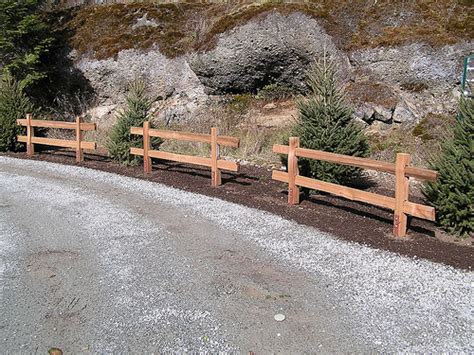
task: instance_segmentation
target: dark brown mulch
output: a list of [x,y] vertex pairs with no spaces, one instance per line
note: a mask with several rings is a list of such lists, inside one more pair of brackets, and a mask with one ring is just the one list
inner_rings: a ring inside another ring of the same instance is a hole
[[[147,176],[143,172],[142,167],[127,167],[111,162],[106,156],[87,154],[85,162],[77,164],[86,167],[157,182],[170,186],[214,197],[270,212],[332,234],[341,239],[359,243],[411,257],[421,258],[463,269],[472,270],[474,256],[474,246],[442,241],[437,238],[437,229],[433,223],[413,218],[406,238],[394,238],[391,233],[392,227],[392,212],[373,206],[329,195],[316,195],[303,199],[300,205],[292,206],[287,204],[286,186],[281,183],[271,180],[271,171],[259,167],[242,166],[239,174],[223,174],[223,185],[217,188],[210,187],[210,173],[209,169],[172,163],[154,162],[153,172]],[[74,152],[48,151],[35,155],[32,159],[71,165],[75,165]],[[389,194],[392,193],[378,184],[369,184],[364,188],[378,193]],[[7,154],[17,158],[27,158],[24,153]]]

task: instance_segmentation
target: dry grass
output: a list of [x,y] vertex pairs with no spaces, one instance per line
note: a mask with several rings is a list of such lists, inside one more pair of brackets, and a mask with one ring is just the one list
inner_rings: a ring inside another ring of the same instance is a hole
[[428,85],[425,82],[417,80],[410,80],[412,81],[403,82],[400,86],[403,90],[415,93],[419,93],[424,91],[424,90],[428,89]]
[[412,154],[412,164],[419,166],[427,166],[428,161],[440,152],[441,145],[449,135],[452,128],[456,123],[455,114],[448,116],[430,113],[421,120],[419,124],[414,127],[394,127],[384,134],[373,134],[369,136],[369,140],[371,149],[371,156],[374,158],[389,161],[394,161],[396,154],[401,152]]
[[[72,18],[66,25],[72,32],[70,41],[73,48],[82,53],[89,53],[98,59],[103,59],[113,57],[121,50],[128,49],[147,49],[157,44],[164,55],[174,57],[185,53],[190,47],[190,43],[194,42],[195,30],[188,22],[195,22],[197,14],[201,13],[207,5],[187,3],[182,5],[164,4],[135,3],[133,4],[118,4],[103,6],[96,6],[86,7],[74,11]],[[147,20],[156,22],[156,27],[144,26],[133,29],[133,25],[147,13]]]
[[270,1],[258,2],[243,3],[233,11],[222,15],[217,19],[201,42],[196,43],[196,48],[207,50],[212,49],[216,43],[217,36],[234,28],[243,25],[253,18],[258,18],[271,11],[277,11],[283,14],[288,14],[292,12],[299,11],[307,14],[314,18],[323,19],[327,18],[329,15],[322,3],[294,2]]
[[382,106],[388,108],[393,108],[399,102],[398,98],[388,86],[384,84],[372,81],[361,81],[356,83],[350,83],[347,87],[346,91],[347,95],[351,102],[359,104],[367,103],[371,103]]
[[356,30],[352,39],[348,44],[348,48],[391,46],[420,41],[426,42],[433,46],[438,46],[454,43],[462,39],[472,39],[474,31],[474,22],[472,8],[467,2],[456,0],[418,0],[414,1],[396,0],[383,0],[372,2],[361,1],[367,5],[363,6]]
[[[280,158],[272,152],[273,143],[281,143],[289,130],[289,127],[268,127],[260,124],[256,112],[266,101],[250,95],[235,95],[226,101],[210,107],[205,116],[189,122],[185,122],[166,127],[167,129],[209,134],[211,127],[219,127],[220,134],[240,137],[240,145],[239,149],[221,147],[221,156],[248,161],[263,166],[277,166]],[[209,145],[205,144],[168,140],[159,148],[163,150],[183,154],[206,156],[210,155]]]
[[[281,162],[278,156],[272,152],[273,144],[286,142],[292,123],[289,119],[288,126],[268,127],[260,124],[257,113],[262,102],[253,96],[246,100],[250,100],[245,106],[241,106],[234,101],[243,101],[240,96],[230,99],[227,103],[217,104],[210,108],[207,114],[198,120],[174,125],[166,128],[175,130],[202,133],[209,133],[212,126],[220,127],[220,134],[239,137],[241,141],[239,149],[227,148],[223,147],[220,155],[251,162],[261,166],[280,166]],[[429,114],[413,127],[394,126],[387,131],[379,133],[368,133],[372,158],[387,161],[394,161],[396,154],[400,152],[412,154],[412,163],[417,166],[427,166],[428,160],[439,152],[442,143],[455,123],[455,114],[448,116],[436,114]],[[210,154],[209,145],[205,144],[167,140],[160,149],[177,153],[206,156]]]
[[[81,53],[89,53],[99,59],[114,57],[121,49],[147,49],[157,44],[162,52],[169,57],[175,57],[194,50],[209,50],[215,46],[218,35],[246,23],[251,19],[262,17],[274,10],[284,14],[299,11],[317,19],[340,47],[346,49],[398,45],[418,41],[426,42],[434,46],[449,44],[465,39],[470,41],[474,36],[474,12],[468,1],[452,0],[352,0],[314,0],[312,1],[264,1],[192,2],[160,3],[155,1],[97,6],[88,6],[70,10],[65,25],[71,35],[70,39],[71,45]],[[144,15],[157,23],[156,27],[148,27],[132,28],[136,21]]]

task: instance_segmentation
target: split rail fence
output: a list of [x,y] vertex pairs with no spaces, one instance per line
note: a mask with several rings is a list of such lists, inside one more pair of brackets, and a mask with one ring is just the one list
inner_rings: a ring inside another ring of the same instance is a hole
[[[209,167],[211,168],[211,186],[217,186],[221,185],[221,170],[226,170],[235,172],[239,172],[239,165],[234,162],[220,159],[219,146],[226,146],[235,148],[239,148],[239,138],[228,136],[218,136],[218,128],[211,128],[211,134],[201,134],[186,132],[182,132],[154,129],[150,129],[150,124],[147,120],[143,125],[143,128],[139,127],[131,127],[131,134],[139,135],[143,135],[143,148],[131,148],[131,154],[136,155],[143,156],[145,173],[151,172],[152,168],[151,158],[153,158]],[[158,137],[164,139],[171,139],[194,142],[207,143],[211,145],[211,158],[205,157],[185,155],[155,150],[151,150],[151,137]]]
[[[44,120],[33,120],[31,114],[27,114],[25,119],[17,119],[17,125],[26,126],[26,136],[17,136],[18,142],[26,143],[27,151],[27,156],[32,156],[35,151],[34,145],[36,144],[61,147],[76,149],[76,161],[79,162],[83,161],[84,157],[83,152],[84,149],[91,150],[96,149],[96,142],[91,142],[83,141],[83,131],[95,131],[96,127],[95,123],[87,123],[81,122],[81,118],[77,116],[75,122],[52,121]],[[34,131],[34,127],[64,129],[75,130],[76,140],[70,140],[54,139],[42,137],[35,137]]]
[[[431,221],[435,221],[435,208],[409,201],[409,178],[431,181],[435,181],[437,177],[437,171],[410,166],[410,155],[402,153],[397,154],[395,164],[381,161],[301,148],[299,146],[299,137],[291,137],[288,145],[273,145],[274,153],[288,155],[288,172],[273,170],[272,179],[288,184],[288,204],[299,204],[299,186],[326,192],[349,199],[366,203],[393,210],[394,214],[393,233],[397,236],[405,236],[407,227],[407,215],[413,216]],[[318,180],[299,175],[298,166],[298,158],[307,158],[379,171],[394,174],[396,179],[395,186],[395,197],[390,197]]]
[[[395,163],[384,162],[365,158],[349,156],[321,151],[300,148],[299,137],[290,137],[288,146],[275,144],[272,151],[278,154],[288,155],[288,167],[287,172],[276,170],[272,171],[272,179],[288,184],[288,204],[299,204],[300,192],[300,187],[323,191],[335,195],[389,209],[394,211],[393,233],[397,236],[406,236],[408,215],[432,221],[435,221],[435,211],[433,207],[420,204],[409,201],[409,190],[410,178],[429,181],[436,181],[438,172],[432,170],[410,166],[410,155],[402,153],[397,154]],[[147,120],[142,127],[131,127],[131,134],[143,136],[143,148],[130,148],[130,154],[143,156],[144,162],[144,172],[149,173],[152,169],[152,158],[202,166],[211,168],[211,186],[221,186],[221,170],[238,172],[240,167],[236,162],[220,159],[220,146],[238,148],[240,142],[239,138],[228,136],[220,136],[216,127],[211,128],[210,134],[202,134],[154,129],[150,129],[150,124]],[[322,181],[299,175],[298,166],[298,158],[312,159],[379,171],[395,175],[395,196],[391,197]],[[84,141],[82,131],[95,131],[97,126],[93,123],[82,123],[80,117],[76,117],[76,122],[69,122],[38,120],[33,120],[31,114],[27,114],[26,119],[17,120],[18,125],[26,126],[26,136],[17,136],[18,141],[26,144],[28,157],[35,153],[34,144],[72,148],[76,150],[76,161],[80,162],[84,160],[83,149],[92,150],[96,148],[96,143]],[[211,144],[211,150],[210,157],[191,156],[156,150],[151,149],[151,137]],[[67,140],[36,137],[34,133],[34,127],[76,130],[76,140]]]

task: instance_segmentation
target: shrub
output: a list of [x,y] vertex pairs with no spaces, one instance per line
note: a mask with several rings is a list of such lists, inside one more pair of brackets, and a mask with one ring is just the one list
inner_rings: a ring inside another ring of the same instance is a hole
[[283,85],[277,83],[273,83],[265,86],[258,90],[257,97],[261,99],[270,101],[288,99],[293,95],[293,91],[291,87]]
[[17,134],[21,133],[22,128],[16,124],[16,119],[25,118],[27,112],[32,112],[33,106],[28,98],[16,80],[7,72],[0,80],[0,151],[15,151],[20,148],[16,138]]
[[[337,83],[336,77],[337,73],[334,61],[325,53],[322,59],[316,62],[312,67],[309,73],[307,83],[310,89],[309,96],[298,101],[299,117],[299,122],[293,130],[292,135],[299,137],[301,146],[305,148],[361,157],[368,156],[368,144],[361,128],[351,120],[352,111],[346,104],[344,100],[344,93]],[[343,184],[358,176],[361,170],[353,167],[314,160],[299,158],[299,168],[302,175],[330,182]]]
[[438,222],[450,232],[464,236],[474,233],[474,143],[474,99],[461,99],[460,108],[460,115],[452,133],[452,138],[446,140],[442,147],[442,151],[440,155],[431,159],[430,166],[439,172],[437,181],[424,184],[423,193],[436,209]]
[[[143,147],[143,136],[131,135],[130,130],[131,127],[142,127],[144,122],[150,119],[150,112],[152,101],[147,95],[145,82],[140,80],[136,80],[130,84],[128,94],[126,98],[126,107],[123,111],[119,113],[117,123],[112,129],[106,146],[112,159],[125,165],[133,165],[138,163],[141,159],[141,157],[130,154],[130,147]],[[152,138],[151,142],[153,149],[158,149],[162,142],[160,138]]]
[[243,93],[245,94],[240,94],[232,96],[229,102],[229,109],[238,114],[245,114],[249,109],[252,103],[253,98],[252,95],[251,95],[247,93]]

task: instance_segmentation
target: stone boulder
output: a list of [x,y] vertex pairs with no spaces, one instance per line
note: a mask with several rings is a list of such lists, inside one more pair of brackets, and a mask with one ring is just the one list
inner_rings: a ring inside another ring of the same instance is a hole
[[374,108],[367,105],[362,105],[358,107],[357,107],[354,112],[353,114],[353,118],[362,123],[371,124],[374,120]]
[[346,55],[337,50],[333,42],[316,20],[298,12],[286,15],[273,11],[260,18],[256,18],[244,25],[233,29],[219,36],[216,47],[211,51],[195,54],[190,57],[190,66],[201,81],[206,87],[208,93],[217,94],[229,93],[252,92],[269,84],[275,83],[295,88],[300,91],[305,88],[304,80],[309,64],[323,53],[324,48],[336,57],[342,74],[346,75],[350,66]]
[[396,123],[405,124],[413,122],[416,120],[416,114],[414,114],[412,110],[410,110],[406,104],[402,102],[398,103],[393,112],[392,119],[393,117],[393,122]]
[[385,123],[391,123],[392,121],[392,117],[393,111],[392,109],[377,105],[376,104],[373,108],[374,112],[373,116],[374,120],[379,121]]
[[149,51],[129,50],[120,51],[117,57],[104,60],[98,60],[85,57],[77,61],[75,65],[85,76],[95,92],[99,106],[106,107],[123,104],[127,88],[130,82],[137,78],[142,78],[147,82],[149,89],[155,99],[162,101],[156,113],[162,120],[169,122],[175,120],[182,120],[191,117],[194,109],[207,100],[207,96],[201,83],[188,64],[185,57],[170,59],[161,54],[158,49]]
[[104,60],[98,60],[85,57],[80,59],[75,65],[85,76],[97,94],[100,102],[115,103],[122,100],[128,84],[136,78],[142,78],[146,80],[150,90],[163,98],[182,93],[193,99],[205,96],[204,88],[183,57],[172,59],[166,57],[156,49],[146,52],[135,50],[122,50],[117,57]]

